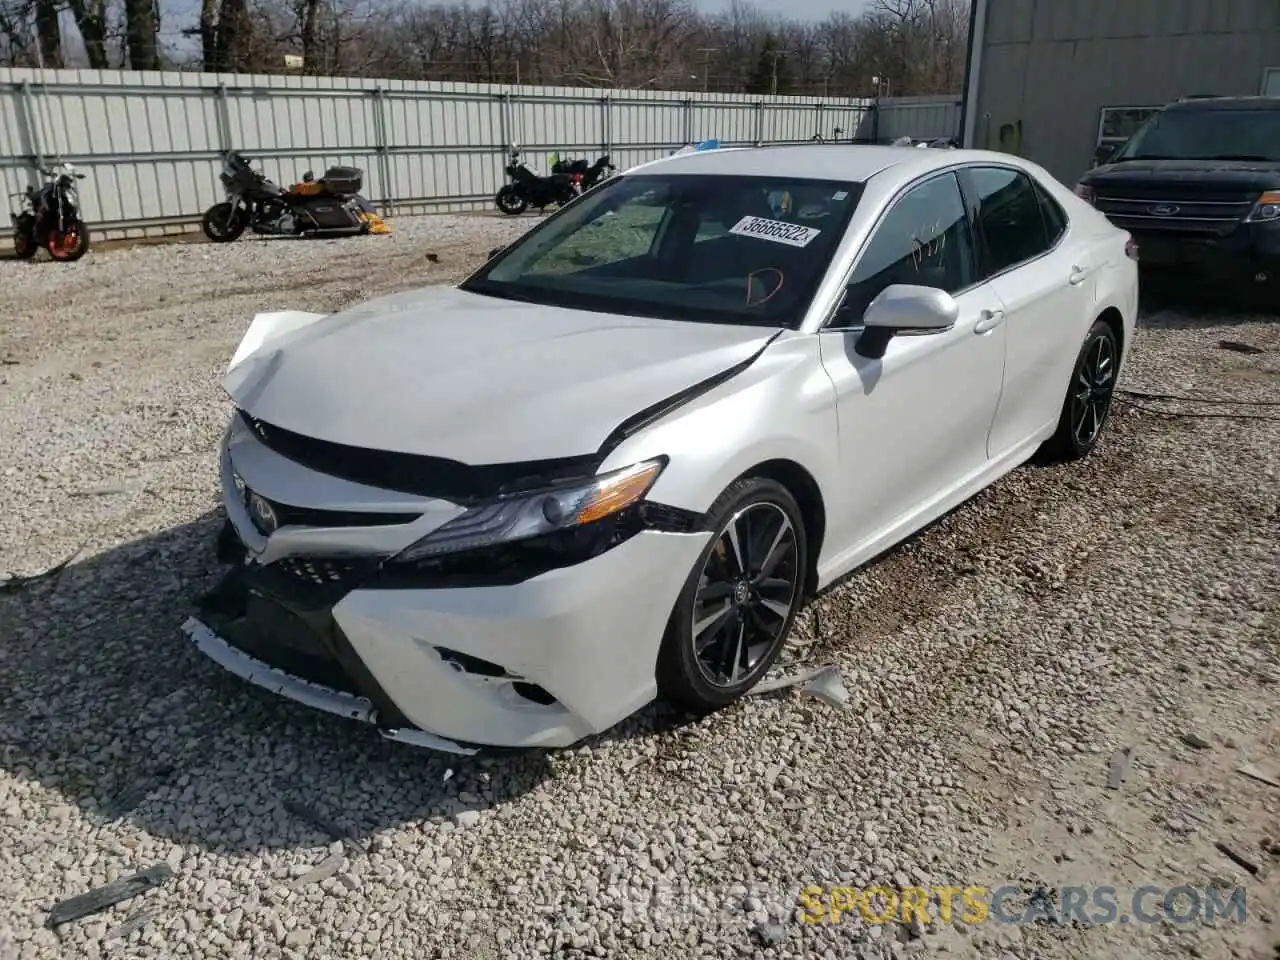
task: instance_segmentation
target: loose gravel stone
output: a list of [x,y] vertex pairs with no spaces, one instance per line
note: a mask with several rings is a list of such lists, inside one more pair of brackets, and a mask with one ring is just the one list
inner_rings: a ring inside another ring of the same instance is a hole
[[[1261,752],[1278,723],[1280,424],[1262,420],[1169,418],[1121,405],[1096,456],[1066,467],[1020,469],[914,540],[809,605],[798,622],[794,658],[841,665],[851,701],[845,712],[799,694],[754,698],[695,723],[658,705],[575,749],[497,757],[447,758],[386,743],[365,729],[274,698],[229,676],[191,649],[177,627],[217,574],[211,540],[219,522],[214,451],[229,411],[218,378],[253,313],[273,309],[332,310],[377,294],[458,278],[537,220],[457,216],[395,220],[395,235],[347,240],[172,244],[94,252],[78,264],[0,262],[0,571],[20,578],[78,554],[60,575],[0,594],[0,957],[98,956],[104,936],[125,924],[124,957],[313,957],[903,957],[918,951],[1028,956],[1123,955],[1205,956],[1252,941],[1257,922],[1226,930],[1107,928],[1012,933],[958,920],[874,925],[852,906],[839,923],[802,923],[798,895],[809,884],[866,888],[997,883],[1064,870],[1097,882],[1142,852],[1227,872],[1206,825],[1225,813],[1266,833],[1266,785],[1229,779],[1235,749],[1187,750],[1177,739],[1192,728]],[[1280,327],[1272,318],[1197,317],[1167,308],[1145,318],[1124,385],[1149,392],[1280,401]],[[50,904],[161,861],[177,873],[165,887],[52,935],[41,927]],[[363,853],[289,811],[289,803],[319,810],[369,845]],[[1105,791],[1107,758],[1131,742],[1139,745],[1122,793]],[[1141,406],[1188,413],[1265,413],[1268,409],[1143,400]],[[1223,338],[1256,346],[1257,354],[1220,349]],[[145,908],[156,916],[135,930],[126,921]],[[105,816],[127,790],[132,809]],[[1257,895],[1276,913],[1270,886]]]

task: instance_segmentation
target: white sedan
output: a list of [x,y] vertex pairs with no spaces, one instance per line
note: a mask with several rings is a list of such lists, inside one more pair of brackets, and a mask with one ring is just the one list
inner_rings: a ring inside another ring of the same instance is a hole
[[291,312],[258,315],[237,350],[223,384],[237,407],[220,452],[227,523],[218,547],[233,568],[184,628],[201,651],[241,677],[312,706],[373,724],[387,737],[443,750],[567,745],[609,727],[661,695],[703,713],[738,699],[771,668],[806,597],[910,535],[1036,454],[1078,459],[1097,445],[1134,331],[1138,292],[1136,250],[1129,236],[1031,162],[1000,153],[815,145],[684,154],[637,167],[586,194],[503,249],[457,287],[428,287],[374,300],[330,316]]

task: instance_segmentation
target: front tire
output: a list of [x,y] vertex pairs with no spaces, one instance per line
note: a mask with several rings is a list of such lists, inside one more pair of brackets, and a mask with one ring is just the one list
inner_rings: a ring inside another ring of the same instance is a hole
[[233,205],[229,202],[223,202],[214,205],[206,211],[202,219],[202,230],[211,242],[219,243],[232,242],[239,238],[247,226],[248,220],[247,210],[237,207],[233,212]]
[[1041,458],[1050,461],[1067,462],[1082,459],[1096,447],[1110,414],[1120,356],[1119,343],[1111,326],[1103,320],[1096,320],[1090,329],[1078,354],[1061,412],[1057,430],[1041,449]]
[[495,202],[498,209],[506,215],[515,216],[524,213],[528,206],[527,201],[519,194],[514,185],[508,184],[501,188],[495,196]]
[[765,675],[784,647],[803,596],[808,560],[806,533],[800,508],[784,485],[766,478],[747,478],[733,482],[714,503],[708,515],[715,535],[702,551],[671,612],[658,660],[657,681],[661,695],[699,714],[720,709],[742,696]]
[[76,219],[68,222],[66,231],[51,230],[46,240],[46,247],[53,259],[62,262],[73,262],[82,258],[89,249],[90,241],[88,228],[82,220]]

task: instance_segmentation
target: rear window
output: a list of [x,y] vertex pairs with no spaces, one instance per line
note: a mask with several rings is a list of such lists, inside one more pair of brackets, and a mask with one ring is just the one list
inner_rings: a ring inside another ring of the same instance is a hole
[[462,285],[465,290],[492,296],[607,313],[684,320],[798,327],[862,194],[861,183],[747,176],[653,174],[617,177],[591,191],[517,241]]
[[1280,161],[1280,109],[1201,109],[1169,110],[1158,113],[1145,123],[1121,149],[1111,161],[1151,159]]

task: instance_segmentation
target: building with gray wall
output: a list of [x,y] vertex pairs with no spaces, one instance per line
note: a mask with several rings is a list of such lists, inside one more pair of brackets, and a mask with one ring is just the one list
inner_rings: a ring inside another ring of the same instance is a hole
[[1069,186],[1090,167],[1100,140],[1121,141],[1156,107],[1185,96],[1280,94],[1280,0],[973,0],[962,136],[966,146],[1014,152],[1041,164]]

